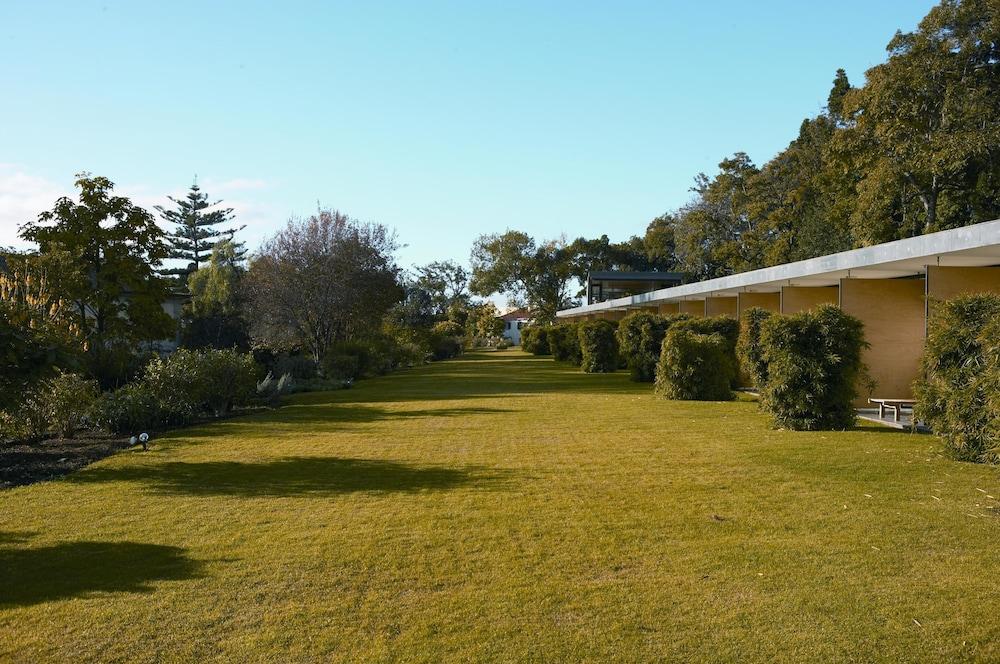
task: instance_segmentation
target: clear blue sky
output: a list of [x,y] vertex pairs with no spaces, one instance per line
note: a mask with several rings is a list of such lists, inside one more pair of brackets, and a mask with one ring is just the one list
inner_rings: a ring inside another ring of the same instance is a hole
[[404,265],[448,258],[466,261],[472,240],[479,234],[517,227],[543,239],[559,235],[622,238],[642,232],[650,218],[686,202],[692,177],[739,149],[761,164],[792,140],[802,119],[820,112],[838,66],[859,84],[866,68],[885,59],[884,47],[897,28],[911,30],[932,5],[931,1],[753,2],[300,3],[296,2],[35,2],[8,0],[0,5],[0,244],[11,244],[16,224],[70,191],[73,174],[84,169],[108,177],[146,206],[186,187],[196,172],[207,191],[238,206],[252,246],[290,217],[314,211],[316,202],[395,227],[406,246],[399,257]]

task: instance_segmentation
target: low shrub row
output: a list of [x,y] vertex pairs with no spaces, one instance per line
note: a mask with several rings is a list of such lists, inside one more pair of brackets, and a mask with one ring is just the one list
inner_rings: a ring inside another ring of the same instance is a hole
[[134,433],[140,430],[188,424],[199,419],[224,416],[234,409],[248,406],[257,394],[258,366],[250,355],[231,350],[193,350],[181,349],[169,356],[152,360],[137,381],[106,395],[98,409],[97,422],[113,433]]
[[638,311],[627,316],[619,323],[616,335],[619,351],[630,373],[631,380],[638,382],[654,382],[656,375],[656,368],[660,358],[664,337],[672,324],[691,318],[688,314],[660,315],[647,311]]

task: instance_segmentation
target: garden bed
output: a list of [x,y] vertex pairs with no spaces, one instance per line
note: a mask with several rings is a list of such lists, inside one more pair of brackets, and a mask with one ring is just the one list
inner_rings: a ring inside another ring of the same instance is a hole
[[31,443],[0,444],[0,490],[57,478],[66,475],[129,446],[128,437],[96,433],[88,433],[87,435],[72,439],[53,438]]

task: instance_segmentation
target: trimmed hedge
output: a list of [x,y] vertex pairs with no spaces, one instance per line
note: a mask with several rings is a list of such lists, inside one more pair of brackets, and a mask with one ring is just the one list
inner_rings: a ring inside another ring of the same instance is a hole
[[739,338],[737,344],[737,353],[741,369],[751,382],[752,386],[760,389],[767,383],[767,366],[763,359],[763,349],[761,343],[761,330],[765,322],[776,313],[756,306],[744,311],[741,316]]
[[584,372],[589,373],[612,373],[618,368],[618,349],[616,339],[616,324],[606,320],[593,320],[580,323],[578,327],[578,335],[581,354],[581,365]]
[[549,328],[548,337],[549,344],[553,357],[557,361],[570,362],[577,365],[582,364],[582,356],[578,333],[578,323],[563,323]]
[[688,314],[680,314],[664,316],[645,311],[638,311],[628,315],[619,323],[616,334],[620,354],[630,372],[630,379],[636,382],[654,382],[664,336],[672,324],[691,318]]
[[914,417],[922,420],[941,436],[950,455],[959,460],[992,463],[1000,462],[1000,295],[981,294],[960,297],[933,305],[924,352],[921,361],[921,375],[914,384],[916,402]]
[[548,333],[551,328],[546,326],[526,326],[521,331],[521,347],[523,351],[531,353],[538,356],[551,354],[548,337]]
[[853,425],[856,417],[853,405],[859,380],[866,374],[861,352],[868,346],[864,339],[862,322],[833,305],[822,305],[816,309],[788,316],[772,316],[762,323],[760,339],[761,357],[767,378],[760,391],[762,409],[771,414],[777,426],[799,430],[843,430]]
[[731,400],[734,396],[731,388],[733,364],[729,356],[729,341],[719,333],[701,334],[679,324],[671,327],[665,335],[656,374],[656,392],[667,399],[719,401]]
[[736,352],[740,329],[739,321],[732,317],[723,315],[712,317],[691,317],[678,322],[674,325],[698,334],[706,335],[719,334],[725,342],[724,355],[729,366],[728,370],[730,377],[730,388],[739,387],[739,363]]

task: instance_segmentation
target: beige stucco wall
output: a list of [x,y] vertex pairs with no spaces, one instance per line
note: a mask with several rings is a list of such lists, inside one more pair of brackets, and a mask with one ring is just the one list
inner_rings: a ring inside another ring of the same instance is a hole
[[820,287],[787,286],[782,288],[781,295],[781,314],[792,314],[811,309],[821,304],[827,303],[838,304],[838,286]]
[[927,294],[931,300],[943,300],[950,299],[962,294],[991,292],[1000,294],[1000,267],[953,267],[927,266]]
[[[916,378],[924,341],[925,283],[922,279],[841,279],[840,305],[845,312],[860,319],[865,325],[865,339],[871,345],[864,353],[864,360],[877,383],[872,396],[890,398],[912,398],[912,381]],[[862,394],[857,403],[862,406],[869,395],[861,389]]]
[[679,307],[679,313],[686,313],[691,315],[700,317],[705,315],[705,300],[683,300],[678,303]]
[[679,306],[677,302],[670,302],[668,303],[662,303],[658,305],[658,313],[663,314],[674,314],[679,313]]
[[746,292],[738,294],[738,316],[747,309],[757,307],[774,312],[780,312],[781,297],[779,292],[769,293],[761,293]]
[[710,317],[713,316],[726,315],[734,317],[738,317],[738,306],[737,297],[710,297],[705,299],[705,315]]

